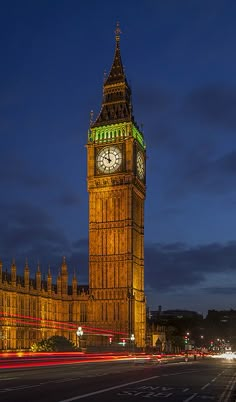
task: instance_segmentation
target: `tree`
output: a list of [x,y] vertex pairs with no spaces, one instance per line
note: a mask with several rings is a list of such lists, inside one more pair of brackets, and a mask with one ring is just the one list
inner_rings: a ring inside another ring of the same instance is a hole
[[44,339],[37,343],[35,343],[31,346],[31,350],[34,352],[63,352],[74,351],[76,348],[74,344],[66,338],[62,336],[58,336],[56,335],[46,339]]

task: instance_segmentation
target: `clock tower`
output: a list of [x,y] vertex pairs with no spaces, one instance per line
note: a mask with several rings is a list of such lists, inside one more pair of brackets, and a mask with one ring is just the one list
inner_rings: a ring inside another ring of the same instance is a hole
[[[120,52],[120,31],[117,25],[116,34],[116,42],[114,58],[111,69],[103,84],[103,96],[101,109],[97,119],[91,122],[88,134],[87,153],[87,182],[89,197],[89,278],[90,306],[89,323],[94,327],[109,331],[114,342],[118,342],[124,339],[128,343],[133,342],[139,347],[145,347],[146,317],[146,304],[144,290],[144,203],[146,189],[145,185],[146,173],[145,169],[146,151],[143,135],[134,119],[132,107],[131,90],[125,75]],[[106,337],[97,337],[95,343],[108,342]]]

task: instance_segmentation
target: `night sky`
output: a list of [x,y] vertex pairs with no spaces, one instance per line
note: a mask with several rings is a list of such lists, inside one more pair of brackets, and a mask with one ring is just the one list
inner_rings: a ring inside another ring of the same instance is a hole
[[118,20],[122,31],[120,47],[127,78],[132,90],[135,121],[143,128],[147,149],[147,194],[145,208],[145,285],[148,304],[151,309],[157,309],[160,304],[163,309],[183,308],[204,313],[209,309],[225,309],[236,308],[236,102],[236,0],[131,0],[127,1],[48,0],[20,1],[2,0],[0,4],[0,142],[0,255],[4,269],[9,269],[13,257],[16,262],[20,274],[27,258],[33,278],[38,260],[45,275],[49,264],[55,279],[64,254],[67,259],[70,272],[76,271],[80,285],[88,283],[88,198],[86,184],[86,145],[91,108],[96,118],[101,106],[104,71],[109,72],[113,60],[115,45],[115,27]]

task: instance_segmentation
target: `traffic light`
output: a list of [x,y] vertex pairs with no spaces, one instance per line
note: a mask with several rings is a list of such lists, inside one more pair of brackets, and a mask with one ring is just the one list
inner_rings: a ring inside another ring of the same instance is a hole
[[112,337],[109,337],[109,342],[111,345],[112,341]]
[[189,337],[185,336],[184,339],[185,344],[189,343],[188,342],[188,338]]

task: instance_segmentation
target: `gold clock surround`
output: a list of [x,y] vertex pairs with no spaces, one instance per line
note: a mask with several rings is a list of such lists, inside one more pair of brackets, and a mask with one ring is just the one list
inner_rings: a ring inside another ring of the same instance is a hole
[[113,145],[109,145],[109,146],[102,147],[98,152],[96,158],[96,166],[99,173],[106,174],[110,174],[115,172],[121,167],[122,161],[122,153],[121,149],[117,146]]
[[137,174],[139,178],[139,179],[143,180],[145,176],[145,166],[144,157],[142,153],[140,152],[142,151],[138,151],[137,153],[136,164]]

